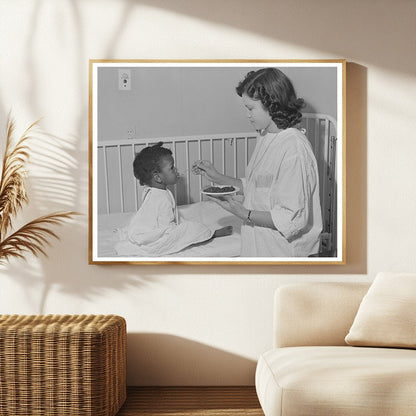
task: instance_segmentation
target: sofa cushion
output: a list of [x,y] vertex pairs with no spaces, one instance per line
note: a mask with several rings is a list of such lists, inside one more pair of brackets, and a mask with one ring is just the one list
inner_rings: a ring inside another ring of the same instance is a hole
[[258,362],[256,372],[256,388],[260,403],[266,416],[331,416],[338,415],[383,416],[416,415],[416,350],[377,348],[355,348],[347,346],[299,347],[279,348],[263,353]]
[[273,341],[273,347],[308,346],[345,346],[345,336],[353,322],[363,297],[369,289],[370,283],[308,282],[281,286],[275,292],[274,304]]
[[416,348],[416,274],[379,273],[376,277],[362,301],[349,331],[345,339],[346,343],[350,345],[359,346],[397,347],[410,348]]

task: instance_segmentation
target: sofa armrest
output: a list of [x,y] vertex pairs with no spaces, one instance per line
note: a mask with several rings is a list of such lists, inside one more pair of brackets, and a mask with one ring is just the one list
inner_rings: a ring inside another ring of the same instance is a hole
[[273,343],[275,348],[279,347],[325,345],[338,346],[346,345],[344,339],[352,324],[359,306],[370,285],[369,283],[330,283],[310,283],[292,284],[278,288],[275,293],[274,304],[274,332]]

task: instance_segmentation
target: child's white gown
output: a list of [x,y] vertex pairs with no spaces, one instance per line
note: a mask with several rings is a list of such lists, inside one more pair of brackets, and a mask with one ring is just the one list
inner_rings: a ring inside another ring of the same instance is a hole
[[159,257],[175,253],[193,244],[208,240],[212,237],[213,231],[203,224],[189,221],[182,221],[178,224],[176,219],[177,217],[177,207],[172,193],[168,190],[164,190],[156,188],[149,187],[144,189],[142,205],[132,219],[128,226],[120,231],[120,241],[116,243],[115,248],[118,255],[126,256]]

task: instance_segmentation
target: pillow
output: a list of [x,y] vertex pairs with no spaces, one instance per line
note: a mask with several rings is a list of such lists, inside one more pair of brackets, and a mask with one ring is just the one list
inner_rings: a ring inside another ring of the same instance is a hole
[[362,301],[349,332],[345,338],[346,343],[353,346],[396,347],[407,348],[416,348],[416,274],[406,273],[401,274],[395,273],[380,273],[376,277]]

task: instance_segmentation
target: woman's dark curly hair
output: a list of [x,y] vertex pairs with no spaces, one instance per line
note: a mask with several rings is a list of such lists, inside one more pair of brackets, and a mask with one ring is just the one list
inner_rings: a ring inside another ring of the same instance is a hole
[[244,94],[255,100],[260,100],[264,107],[269,113],[278,128],[285,129],[294,126],[299,123],[302,117],[301,109],[304,105],[304,100],[301,98],[297,98],[294,88],[289,78],[283,72],[276,68],[264,68],[259,70],[249,72],[243,80],[239,84],[235,90],[240,97]]
[[162,160],[167,157],[172,155],[172,151],[168,149],[163,147],[163,142],[158,142],[157,144],[143,148],[140,152],[136,154],[133,164],[134,175],[139,181],[141,185],[150,185],[152,177],[154,173],[160,171],[160,164]]

